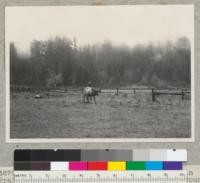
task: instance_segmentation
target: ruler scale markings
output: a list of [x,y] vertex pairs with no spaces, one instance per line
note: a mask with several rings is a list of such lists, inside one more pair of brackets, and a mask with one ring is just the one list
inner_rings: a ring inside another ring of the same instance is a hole
[[[61,182],[59,183],[70,182],[128,182],[141,182],[139,183],[146,182],[157,182],[155,183],[164,182],[166,183],[171,182],[177,182],[184,183],[186,179],[182,176],[187,175],[185,171],[175,171],[167,172],[168,176],[167,178],[164,172],[155,172],[147,171],[149,172],[141,171],[134,173],[120,171],[108,172],[100,172],[102,173],[96,172],[85,172],[81,174],[76,172],[65,173],[61,172],[57,172],[57,171],[52,174],[49,175],[49,179],[46,175],[46,172],[35,172],[29,171],[31,172],[25,172],[29,175],[31,174],[33,178],[31,183],[38,183],[42,181],[48,183]],[[19,182],[24,183],[30,180],[28,175],[27,175],[28,180],[22,176]],[[63,175],[66,175],[64,180]]]

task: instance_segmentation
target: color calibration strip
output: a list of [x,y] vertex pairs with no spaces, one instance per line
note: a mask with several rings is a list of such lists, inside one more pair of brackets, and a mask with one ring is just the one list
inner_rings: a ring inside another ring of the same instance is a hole
[[187,151],[184,149],[175,149],[177,150],[170,149],[166,150],[160,149],[147,150],[147,149],[125,150],[115,150],[111,149],[113,150],[55,150],[15,150],[14,155],[14,160],[15,162],[22,161],[32,161],[30,162],[38,161],[42,161],[42,162],[46,161],[50,162],[55,161],[66,161],[64,162],[73,161],[127,161],[174,161],[183,162],[187,161]]
[[151,161],[143,161],[139,162],[129,161],[107,161],[109,162],[101,161],[92,162],[78,161],[73,161],[69,162],[15,162],[14,165],[14,170],[17,171],[31,171],[35,170],[40,171],[38,170],[45,171],[90,171],[94,170],[103,171],[113,171],[140,170],[182,170],[183,164],[182,162],[171,162]]
[[183,149],[175,150],[170,149],[168,150],[157,149],[149,150],[144,149],[132,150],[115,150],[110,150],[15,150],[14,155],[14,170],[67,170],[71,171],[78,170],[109,170],[107,171],[124,170],[182,170],[182,163],[187,161],[187,151]]

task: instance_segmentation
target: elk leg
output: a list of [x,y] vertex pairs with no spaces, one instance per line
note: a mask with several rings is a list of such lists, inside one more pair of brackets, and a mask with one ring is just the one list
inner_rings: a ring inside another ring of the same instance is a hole
[[84,94],[83,99],[84,104],[85,102],[85,98],[86,96]]
[[96,104],[95,96],[93,96],[94,102]]

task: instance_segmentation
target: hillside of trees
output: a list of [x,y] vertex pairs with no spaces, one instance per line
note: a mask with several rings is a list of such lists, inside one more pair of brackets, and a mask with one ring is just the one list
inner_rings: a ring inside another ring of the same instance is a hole
[[191,53],[190,42],[186,37],[182,37],[173,42],[169,41],[161,44],[156,44],[150,43],[146,45],[139,44],[133,47],[129,47],[125,45],[117,46],[108,41],[101,44],[78,46],[76,39],[71,40],[63,37],[56,37],[45,41],[33,40],[30,46],[31,53],[30,56],[23,57],[18,54],[18,49],[13,41],[10,44],[10,73],[11,85],[28,85],[38,87],[52,88],[53,87],[75,87],[86,86],[88,81],[91,81],[94,86],[109,88],[116,87],[139,85],[153,86],[163,88],[171,86],[176,87],[190,87],[190,81]]

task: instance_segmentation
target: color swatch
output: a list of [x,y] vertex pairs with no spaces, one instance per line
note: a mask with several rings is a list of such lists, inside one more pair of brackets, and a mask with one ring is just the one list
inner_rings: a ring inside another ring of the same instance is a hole
[[149,161],[147,162],[146,163],[146,170],[163,170],[163,162],[157,161],[151,161],[153,162]]
[[108,170],[113,171],[120,170],[121,171],[126,170],[126,162],[121,161],[117,162],[115,162],[109,161],[108,164]]
[[63,170],[64,171],[65,170],[69,170],[69,162],[51,162],[50,166],[50,170],[56,171],[61,170],[59,171]]
[[88,170],[87,166],[87,162],[85,162],[79,161],[81,162],[75,161],[77,162],[69,162],[69,170],[74,171],[83,170],[81,171],[85,170]]
[[130,161],[126,162],[126,170],[146,170],[146,162],[144,161],[132,162],[134,161]]
[[108,170],[108,167],[107,162],[88,162],[88,170]]

